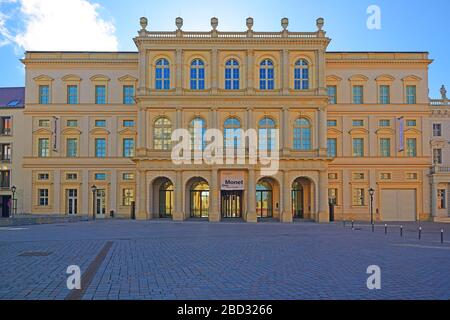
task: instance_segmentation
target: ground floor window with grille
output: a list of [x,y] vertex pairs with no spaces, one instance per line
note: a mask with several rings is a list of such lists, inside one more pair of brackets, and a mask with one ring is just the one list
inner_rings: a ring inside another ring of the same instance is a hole
[[38,192],[38,202],[39,206],[48,206],[49,202],[49,190],[47,189],[39,189]]
[[446,190],[444,189],[439,189],[438,192],[438,209],[446,209]]
[[131,206],[134,201],[134,189],[123,189],[123,206]]
[[364,206],[365,204],[365,190],[360,188],[356,188],[358,189],[353,189],[353,205],[356,206]]

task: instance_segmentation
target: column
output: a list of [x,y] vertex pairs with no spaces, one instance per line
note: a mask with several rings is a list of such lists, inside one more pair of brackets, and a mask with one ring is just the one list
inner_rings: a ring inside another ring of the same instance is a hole
[[329,217],[328,196],[328,178],[327,171],[325,170],[320,172],[319,177],[319,195],[318,193],[319,200],[318,215],[317,220],[321,223],[325,223],[329,222]]
[[60,213],[64,213],[66,212],[65,208],[63,208],[61,204],[64,203],[64,199],[61,197],[65,197],[64,193],[62,189],[61,180],[61,171],[59,170],[55,170],[54,173],[53,197],[53,213],[57,214]]
[[[143,89],[147,88],[147,70],[146,55],[146,51],[141,51],[139,54],[139,82],[138,89]],[[138,94],[140,94],[139,91]]]
[[83,170],[82,171],[82,181],[80,193],[81,195],[81,204],[82,214],[88,217],[92,206],[91,191],[91,187],[89,184],[89,170],[85,169]]
[[[114,210],[115,213],[117,213],[117,196],[118,186],[117,171],[113,169],[112,171],[111,169],[111,193],[109,196],[110,203],[109,208],[109,210]],[[135,192],[135,197],[137,197],[137,192]]]
[[291,193],[292,187],[290,183],[289,175],[290,175],[289,171],[285,171],[284,173],[283,180],[283,186],[282,191],[283,203],[282,220],[280,220],[284,223],[292,223],[293,221],[293,216],[291,203]]
[[283,149],[283,153],[287,153],[290,149],[290,145],[289,132],[291,129],[289,118],[289,114],[290,110],[288,107],[283,107],[282,120],[282,131],[281,140],[282,138],[281,148]]
[[319,94],[326,95],[327,93],[326,86],[325,73],[326,75],[325,67],[326,61],[325,57],[325,53],[323,49],[319,49],[317,56],[318,65],[317,72],[317,87],[319,90]]
[[140,108],[138,112],[138,122],[139,126],[138,131],[138,139],[137,143],[138,149],[146,149],[147,147],[147,119],[148,113],[146,109],[142,108]]
[[110,138],[108,139],[109,147],[109,154],[114,157],[120,156],[119,153],[118,147],[120,142],[119,141],[120,138],[118,133],[117,122],[118,121],[117,117],[112,117],[111,120],[110,128],[111,132],[109,136]]
[[246,222],[256,223],[257,221],[256,204],[256,191],[255,170],[253,169],[249,169],[248,176],[248,184],[247,182],[248,187],[246,192],[247,194],[247,209]]
[[251,93],[253,92],[255,88],[254,79],[254,51],[252,50],[248,50],[247,53],[247,91]]
[[221,218],[219,211],[219,198],[218,177],[218,171],[217,169],[213,169],[211,174],[210,189],[210,200],[209,217],[209,221],[212,222],[220,222]]
[[181,107],[177,107],[176,112],[176,126],[177,130],[179,128],[183,128],[183,120],[182,109]]
[[217,94],[218,86],[218,74],[219,70],[218,65],[218,50],[216,49],[212,49],[212,60],[211,79],[211,84],[212,92],[213,94]]
[[208,128],[218,129],[219,128],[218,124],[218,120],[217,107],[212,107],[210,111],[210,126],[209,124]]
[[318,130],[319,156],[326,156],[327,148],[327,115],[326,108],[322,106],[322,107],[319,108],[318,115]]
[[182,49],[177,49],[176,52],[176,68],[175,66],[176,74],[176,82],[175,87],[176,85],[176,90],[177,94],[181,94],[182,92],[183,85],[182,82],[183,81],[182,77],[183,73],[182,68],[183,70],[182,56],[183,54]]
[[184,189],[182,179],[182,171],[177,171],[176,173],[175,192],[175,205],[173,219],[175,221],[181,221],[185,220],[184,210],[183,195]]
[[136,197],[137,195],[136,204],[136,219],[139,220],[145,220],[149,219],[149,212],[147,206],[147,201],[148,191],[146,177],[146,172],[142,170],[138,170],[137,173],[137,184]]
[[[434,181],[432,181],[431,186],[431,216],[433,217],[437,217],[437,200],[438,196],[437,192],[438,188],[438,184]],[[434,180],[433,177],[430,179]]]
[[290,71],[289,64],[289,51],[285,49],[285,50],[282,51],[282,90],[284,95],[289,94],[289,69]]

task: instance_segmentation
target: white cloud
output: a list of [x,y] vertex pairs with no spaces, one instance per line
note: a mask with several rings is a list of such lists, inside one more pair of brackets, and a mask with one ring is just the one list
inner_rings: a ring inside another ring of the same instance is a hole
[[111,21],[107,21],[101,18],[99,14],[100,6],[90,0],[5,0],[8,2],[17,2],[20,6],[20,12],[17,18],[23,21],[24,26],[21,31],[15,32],[13,36],[10,30],[6,29],[5,24],[5,17],[0,19],[0,32],[7,40],[12,41],[21,48],[31,51],[116,51],[118,48],[118,41],[115,35],[115,26]]

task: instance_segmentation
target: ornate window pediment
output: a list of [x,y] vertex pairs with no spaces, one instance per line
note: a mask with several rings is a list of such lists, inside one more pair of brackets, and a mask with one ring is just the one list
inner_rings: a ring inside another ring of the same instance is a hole
[[49,76],[45,75],[41,75],[32,79],[37,82],[51,82],[55,80]]
[[332,82],[338,82],[342,81],[342,78],[339,77],[335,75],[329,75],[326,77],[326,81],[331,83]]
[[349,131],[349,134],[367,134],[370,132],[367,129],[363,128],[354,128]]
[[138,80],[138,79],[128,74],[129,75],[125,75],[118,78],[118,81],[121,82],[137,82]]
[[433,138],[431,142],[431,146],[433,147],[444,148],[448,143],[448,141],[443,138]]
[[402,77],[402,81],[407,82],[417,82],[422,81],[422,78],[419,77],[415,75],[410,75],[408,76],[407,76],[403,78]]
[[95,128],[93,129],[89,132],[92,135],[109,135],[110,133],[111,132],[103,128]]
[[62,78],[63,81],[66,82],[80,82],[82,80],[79,76],[71,74],[69,75],[67,75]]
[[395,131],[391,128],[381,128],[377,130],[376,129],[376,134],[382,135],[384,134],[388,135],[389,134],[395,134]]
[[422,131],[415,128],[409,128],[405,130],[405,133],[416,134],[421,134],[422,132]]
[[40,128],[36,130],[32,133],[34,134],[39,135],[51,135],[53,133],[50,129],[46,128]]
[[61,134],[66,135],[81,135],[82,133],[79,129],[73,128],[67,128],[63,130],[62,130]]
[[352,75],[349,79],[349,81],[354,82],[366,82],[370,79],[368,77],[361,74],[355,74],[357,75]]
[[96,75],[90,78],[90,80],[94,82],[96,81],[99,82],[103,81],[104,82],[109,82],[110,80],[110,78],[104,75]]
[[136,130],[130,129],[131,128],[126,128],[124,129],[120,131],[119,130],[119,135],[135,135],[137,134]]
[[392,76],[387,74],[384,74],[379,76],[375,79],[377,82],[392,82],[396,79]]
[[327,132],[329,133],[327,134],[334,135],[338,135],[342,134],[342,131],[339,130],[335,128],[328,128]]

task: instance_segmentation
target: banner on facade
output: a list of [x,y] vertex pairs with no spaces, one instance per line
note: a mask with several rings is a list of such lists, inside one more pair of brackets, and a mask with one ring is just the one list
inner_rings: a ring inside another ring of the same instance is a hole
[[53,150],[54,152],[58,152],[58,138],[59,122],[59,118],[55,117],[53,117],[53,127],[52,134],[53,146]]
[[399,134],[398,141],[398,152],[403,152],[405,148],[404,141],[405,122],[404,117],[399,117],[398,119],[397,117],[398,129],[398,136]]
[[245,190],[245,177],[244,172],[232,171],[223,171],[221,174],[221,190],[226,191],[241,191]]

